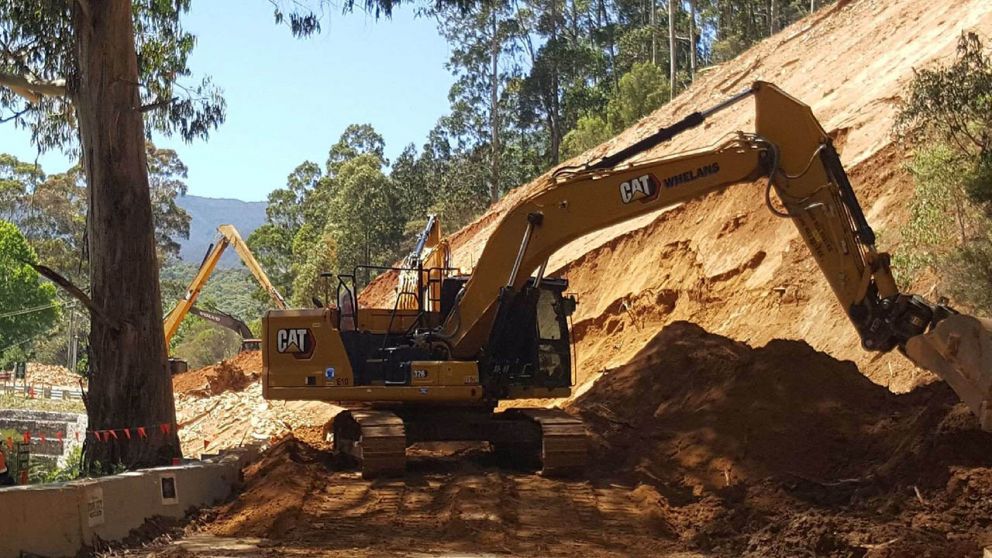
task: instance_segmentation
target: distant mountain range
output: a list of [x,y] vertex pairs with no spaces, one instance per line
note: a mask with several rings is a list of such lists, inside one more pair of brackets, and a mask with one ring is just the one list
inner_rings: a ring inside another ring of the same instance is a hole
[[[177,198],[177,204],[188,212],[191,217],[189,240],[180,239],[180,257],[182,261],[198,265],[217,236],[217,227],[222,224],[233,224],[245,240],[256,229],[263,224],[266,218],[266,202],[249,202],[233,199],[222,199],[188,195]],[[231,250],[225,253],[218,266],[233,267],[240,263],[235,251]]]

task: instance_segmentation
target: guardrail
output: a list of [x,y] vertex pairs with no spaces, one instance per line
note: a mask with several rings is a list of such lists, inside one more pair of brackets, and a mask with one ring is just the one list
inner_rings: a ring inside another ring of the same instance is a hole
[[83,400],[83,390],[59,386],[53,386],[49,384],[29,384],[13,382],[8,382],[0,380],[0,394],[5,395],[21,395],[26,398],[33,399],[37,398],[71,400]]

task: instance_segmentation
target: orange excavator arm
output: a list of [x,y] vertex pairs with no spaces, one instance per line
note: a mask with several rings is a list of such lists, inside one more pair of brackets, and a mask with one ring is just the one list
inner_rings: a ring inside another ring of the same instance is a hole
[[[500,305],[525,286],[536,270],[539,279],[550,256],[565,244],[590,232],[727,187],[766,178],[754,195],[763,195],[770,210],[792,220],[868,350],[887,351],[898,347],[916,363],[943,377],[982,420],[983,427],[992,428],[992,361],[992,336],[988,322],[961,315],[947,307],[899,292],[889,266],[889,255],[876,251],[875,238],[830,139],[808,107],[771,84],[757,81],[750,89],[715,107],[696,113],[619,152],[585,167],[560,170],[542,187],[508,211],[492,233],[471,276],[442,328],[431,335],[443,342],[457,359],[477,359],[507,325],[500,323]],[[711,148],[653,160],[625,162],[686,130],[702,124],[708,116],[750,96],[756,101],[755,133],[738,133]],[[773,203],[771,192],[775,192],[780,208]]]
[[165,338],[167,346],[185,317],[195,303],[204,285],[211,275],[224,252],[228,246],[232,246],[253,275],[270,296],[278,309],[287,309],[285,301],[272,284],[238,232],[233,225],[225,224],[218,227],[219,237],[209,250],[184,295],[167,315],[164,321]]

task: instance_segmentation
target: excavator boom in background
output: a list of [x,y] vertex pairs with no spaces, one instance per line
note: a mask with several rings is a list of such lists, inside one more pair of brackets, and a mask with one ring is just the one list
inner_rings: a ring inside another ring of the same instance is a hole
[[[209,248],[197,272],[187,288],[184,295],[166,316],[164,320],[165,343],[167,347],[187,314],[191,312],[217,324],[233,329],[243,336],[242,350],[258,346],[258,340],[253,338],[250,331],[244,323],[226,314],[218,313],[206,316],[207,311],[193,309],[203,287],[214,271],[221,257],[229,246],[234,248],[242,261],[270,297],[277,308],[286,310],[287,306],[284,299],[271,282],[234,226],[229,224],[223,224],[218,227],[219,237]],[[170,359],[170,371],[174,374],[185,371],[187,367],[185,362],[179,359]],[[246,334],[238,324],[247,330]]]
[[239,319],[229,314],[215,309],[211,310],[200,308],[196,306],[191,306],[189,312],[191,314],[218,326],[228,329],[238,334],[242,339],[241,348],[241,352],[257,350],[261,349],[261,339],[255,338],[249,326]]
[[[557,410],[516,408],[499,413],[492,411],[500,400],[567,398],[573,386],[568,316],[575,310],[575,299],[566,295],[567,281],[544,276],[549,257],[568,243],[596,230],[733,185],[749,182],[773,213],[792,220],[868,351],[902,350],[912,361],[944,378],[980,419],[983,428],[992,428],[989,403],[992,398],[992,329],[990,323],[898,291],[887,254],[876,251],[875,238],[830,139],[809,108],[771,84],[757,81],[750,89],[706,111],[697,112],[619,152],[586,166],[560,168],[543,186],[509,208],[491,234],[470,276],[447,274],[441,282],[438,307],[427,307],[423,290],[418,291],[416,308],[359,308],[351,275],[339,275],[339,300],[347,299],[354,314],[350,327],[343,331],[338,309],[268,311],[263,321],[263,395],[269,399],[308,399],[369,402],[376,407],[344,412],[333,423],[335,448],[361,460],[365,476],[402,473],[405,446],[418,441],[483,440],[492,443],[496,450],[542,466],[545,473],[568,473],[583,467],[586,431],[578,420]],[[656,159],[628,161],[704,121],[710,115],[749,97],[756,103],[755,131],[733,133],[713,147]]]

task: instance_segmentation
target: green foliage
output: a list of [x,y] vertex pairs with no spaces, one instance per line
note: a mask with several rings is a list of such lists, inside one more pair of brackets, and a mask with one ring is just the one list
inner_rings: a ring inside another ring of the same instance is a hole
[[351,269],[358,265],[368,263],[388,262],[394,258],[405,222],[400,212],[400,205],[393,183],[380,169],[380,161],[373,154],[365,154],[353,158],[341,165],[338,175],[338,182],[331,208],[330,217],[333,227],[333,236],[336,241],[338,266],[342,269]]
[[0,221],[0,360],[4,359],[10,350],[27,345],[50,329],[60,315],[55,295],[55,286],[43,281],[29,264],[38,262],[35,253],[16,226],[6,221]]
[[[191,0],[133,0],[132,7],[139,76],[141,105],[155,107],[145,112],[146,129],[168,135],[177,133],[184,139],[204,138],[225,120],[225,103],[219,89],[212,84],[210,78],[193,79],[187,63],[197,40],[180,22],[181,16],[189,10]],[[76,3],[32,0],[7,0],[0,3],[0,72],[17,75],[37,76],[44,80],[63,78],[70,82],[77,77],[74,34],[71,24],[71,11]],[[30,129],[34,142],[41,151],[54,148],[76,153],[75,115],[69,97],[47,96],[33,104],[7,88],[0,88],[0,118],[12,118],[16,125]]]
[[956,60],[949,66],[917,71],[909,89],[908,98],[901,109],[896,126],[897,133],[905,139],[919,144],[937,138],[955,150],[960,159],[969,163],[968,175],[964,182],[964,187],[973,200],[980,203],[992,203],[992,59],[976,33],[964,33],[959,40]]
[[215,326],[204,320],[194,318],[185,332],[180,342],[177,343],[170,354],[174,357],[186,360],[190,368],[197,368],[216,363],[237,354],[241,343],[241,337],[236,333],[228,329]]
[[639,62],[634,64],[630,71],[621,78],[616,92],[608,101],[605,119],[598,115],[588,114],[580,118],[576,128],[565,135],[563,149],[565,157],[574,156],[596,146],[622,131],[665,103],[669,97],[670,91],[667,78],[657,66],[644,62]]
[[176,203],[176,198],[187,193],[186,181],[188,170],[175,151],[170,149],[158,149],[151,142],[147,142],[147,153],[152,211],[155,224],[155,233],[158,250],[159,260],[164,261],[178,257],[180,246],[176,239],[181,238],[189,239],[191,216]]
[[54,461],[46,462],[51,464],[42,467],[33,462],[29,477],[30,484],[67,482],[80,478],[84,476],[83,467],[82,450],[82,446],[76,446],[67,457],[65,465],[61,467],[57,466]]
[[584,115],[578,121],[576,127],[564,136],[562,149],[564,158],[571,158],[610,139],[614,134],[612,128],[604,118],[598,115]]
[[616,95],[610,99],[607,109],[607,119],[612,129],[618,132],[633,124],[666,102],[670,94],[670,90],[667,78],[657,66],[644,62],[634,64],[630,71],[621,77]]
[[992,297],[988,288],[992,281],[992,178],[989,165],[992,149],[992,66],[980,40],[973,34],[965,34],[960,38],[956,59],[950,66],[918,71],[909,86],[909,93],[897,119],[895,131],[901,140],[914,147],[912,162],[909,167],[916,184],[909,220],[902,230],[903,242],[900,254],[892,261],[899,280],[903,285],[927,267],[937,274],[942,289],[960,302],[985,313],[992,313]]
[[[253,294],[257,286],[254,278],[243,265],[233,268],[217,268],[204,286],[198,299],[197,306],[217,309],[248,323],[262,315],[267,308],[271,307],[271,301],[266,297],[265,301],[256,299]],[[164,266],[160,272],[160,280],[162,284],[163,308],[165,312],[172,308],[178,299],[184,295],[187,286],[194,276],[197,270],[196,266],[182,262],[174,262]],[[184,324],[203,321],[191,315],[184,320]],[[183,334],[183,326],[173,339],[181,341]]]
[[[38,262],[56,270],[85,291],[89,283],[85,241],[87,194],[84,177],[80,166],[75,166],[63,173],[47,175],[40,166],[20,161],[11,155],[0,154],[0,214],[9,215],[36,254]],[[186,192],[185,177],[187,169],[174,151],[159,149],[149,142],[147,149],[155,231],[160,262],[174,261],[179,245],[176,239],[188,236],[189,215],[175,203],[175,197]],[[64,312],[53,326],[50,335],[38,338],[31,346],[33,358],[45,363],[68,365],[66,357],[69,334],[68,312]],[[77,311],[72,328],[76,339],[86,339],[89,330],[88,314]],[[78,355],[85,366],[85,352],[81,350]]]

